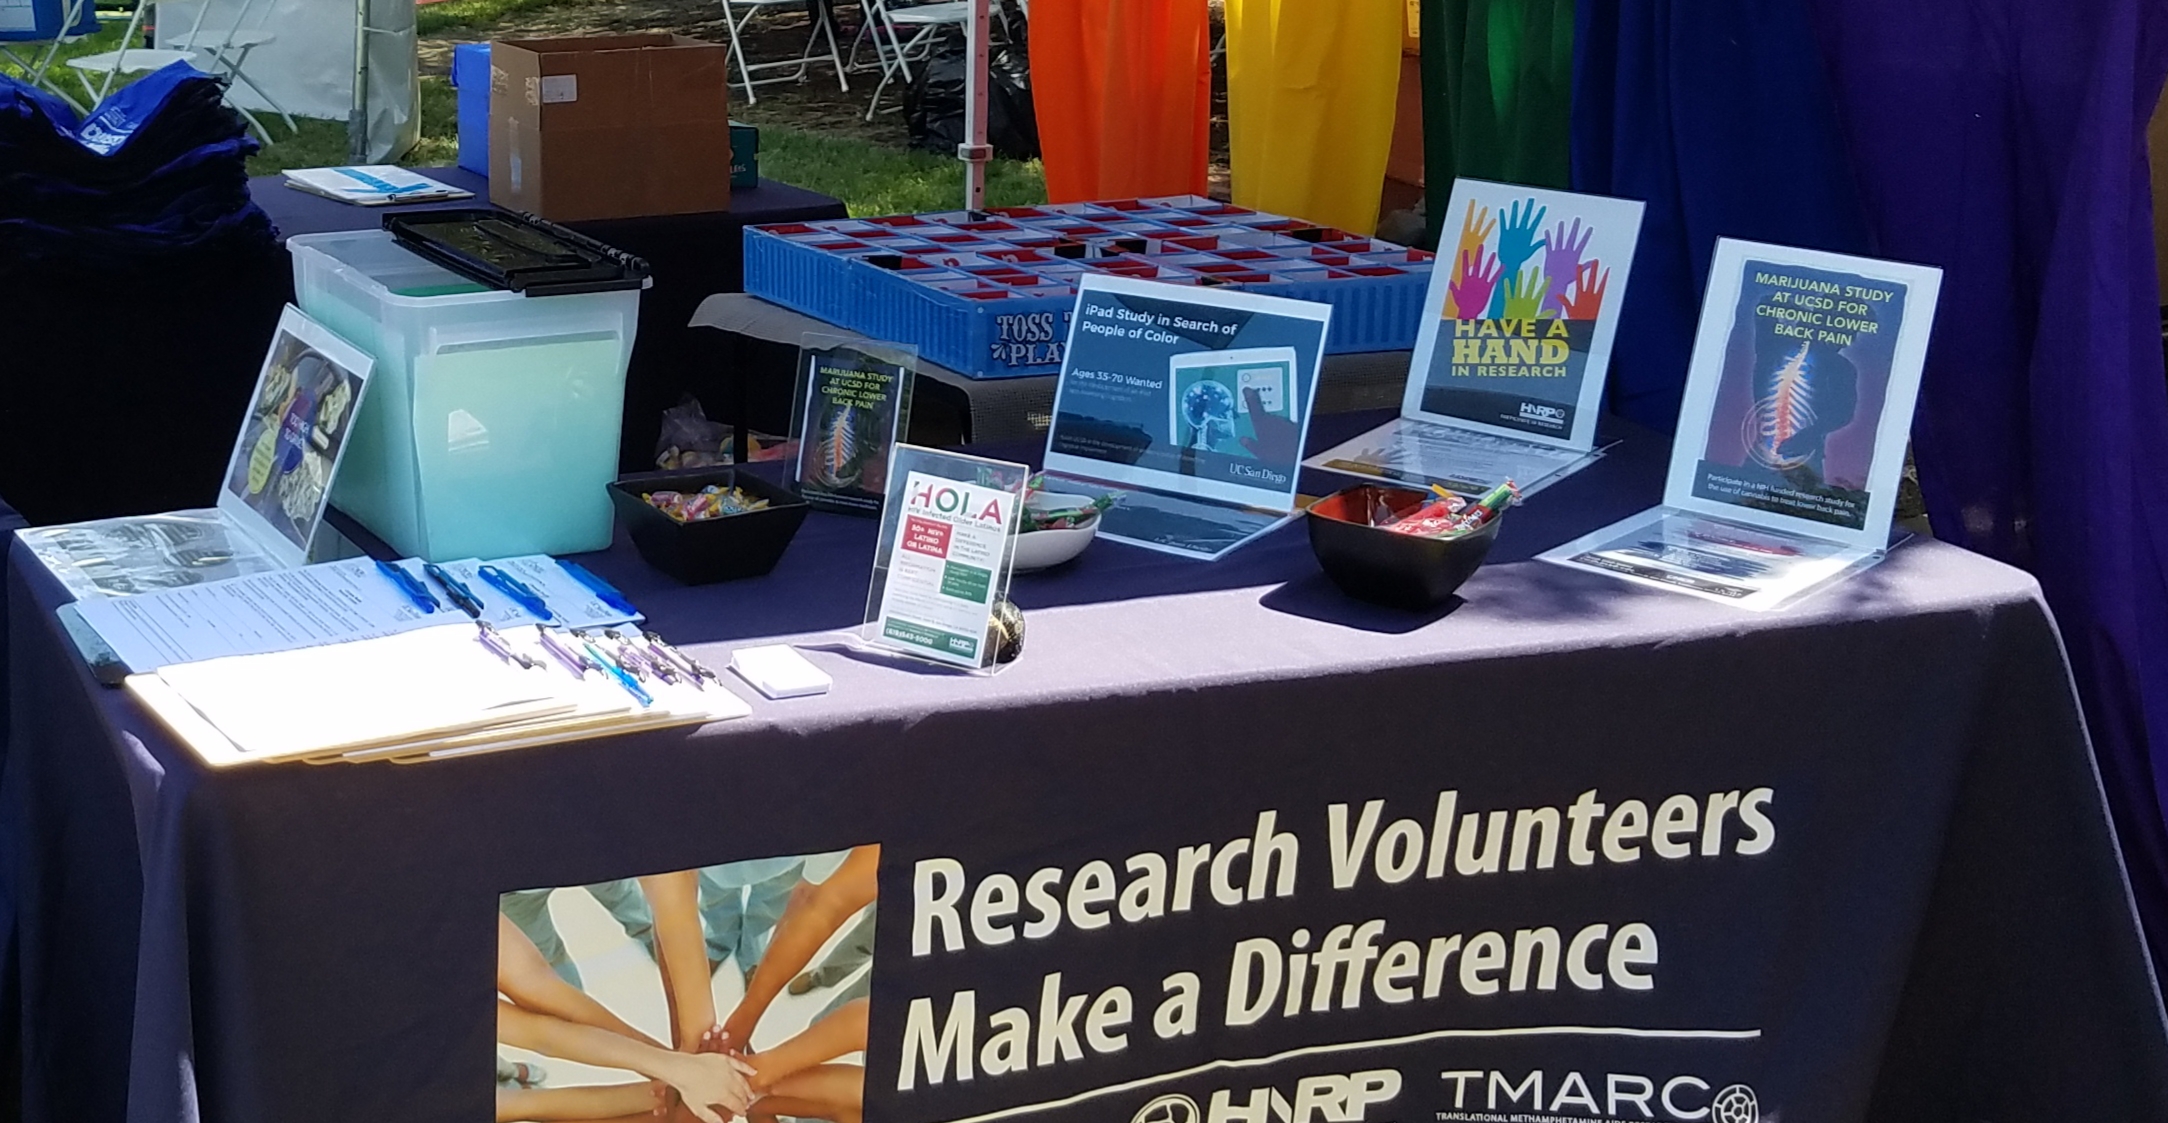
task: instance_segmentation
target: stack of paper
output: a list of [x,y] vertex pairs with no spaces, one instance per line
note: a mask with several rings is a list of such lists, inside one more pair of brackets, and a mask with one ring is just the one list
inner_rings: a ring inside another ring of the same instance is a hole
[[373,206],[467,199],[474,194],[394,165],[287,170],[287,186],[344,202],[366,206]]
[[688,725],[745,716],[751,708],[718,683],[641,683],[652,700],[644,703],[597,671],[580,676],[551,658],[532,627],[505,633],[507,643],[534,657],[535,667],[517,667],[485,647],[477,628],[453,626],[270,654],[244,655],[170,666],[128,678],[127,688],[206,763],[214,767],[285,760],[327,761],[422,760],[537,745],[641,729]]
[[[145,593],[133,597],[82,602],[79,611],[128,671],[145,672],[176,664],[337,644],[448,625],[472,635],[471,619],[440,599],[434,611],[415,603],[367,557]],[[615,607],[549,556],[534,555],[486,563],[473,559],[445,563],[442,569],[463,582],[481,603],[483,620],[506,629],[545,622],[479,576],[487,563],[527,584],[550,610],[549,624],[572,628],[610,627],[643,619],[620,600]],[[423,586],[442,594],[417,560],[394,563]]]

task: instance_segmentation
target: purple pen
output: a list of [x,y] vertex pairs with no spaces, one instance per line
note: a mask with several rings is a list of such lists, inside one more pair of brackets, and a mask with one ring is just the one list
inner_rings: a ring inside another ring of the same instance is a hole
[[540,629],[539,633],[541,641],[548,650],[578,676],[584,678],[587,672],[593,668],[587,657],[555,638],[549,629]]
[[651,645],[659,650],[690,674],[696,682],[702,679],[708,679],[719,685],[723,682],[721,676],[696,660],[682,650],[669,643],[656,632],[646,631],[643,636]]
[[696,667],[688,666],[684,660],[664,644],[659,643],[651,632],[642,637],[645,643],[644,650],[651,662],[660,667],[667,667],[676,671],[681,678],[704,690],[706,686]]
[[477,620],[479,642],[502,660],[525,669],[535,669],[542,665],[531,657],[512,648],[502,635],[484,621]]
[[615,642],[613,646],[604,646],[605,650],[612,651],[617,665],[635,680],[643,683],[648,679],[650,672],[647,661],[626,645],[621,637],[606,629],[594,634],[583,632],[576,633],[583,639],[603,645]]
[[619,634],[617,638],[622,650],[643,662],[665,683],[675,685],[686,677],[680,668],[670,661],[661,657],[651,649],[637,644],[629,637]]

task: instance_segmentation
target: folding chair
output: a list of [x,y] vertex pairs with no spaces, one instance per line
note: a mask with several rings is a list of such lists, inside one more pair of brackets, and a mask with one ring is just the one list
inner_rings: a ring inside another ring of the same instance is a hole
[[[195,62],[194,51],[128,47],[137,39],[143,18],[153,5],[147,0],[138,0],[122,38],[123,49],[69,59],[66,65],[75,71],[82,87],[92,104],[102,101],[111,91],[120,74],[154,71],[175,62]],[[90,76],[101,72],[104,79],[94,87]]]
[[[222,73],[231,81],[244,82],[277,111],[290,131],[299,132],[291,116],[238,67],[252,47],[273,41],[269,30],[245,27],[259,0],[243,0],[231,26],[222,35],[204,30],[204,24],[216,0],[201,0],[196,6],[187,32],[159,48],[127,48],[68,60],[67,65],[76,70],[86,92],[97,102],[110,93],[119,75],[155,71],[176,62],[187,62],[215,75]],[[267,130],[251,111],[238,105],[233,105],[265,145],[273,142]],[[149,4],[140,2],[131,18],[123,43],[133,42]],[[90,74],[104,72],[104,80],[93,90]]]
[[[899,78],[907,85],[913,80],[909,64],[914,60],[923,62],[930,55],[937,35],[945,26],[964,26],[970,19],[971,5],[965,0],[952,0],[902,7],[895,6],[888,0],[865,0],[865,30],[871,35],[882,76],[873,93],[865,119],[870,122],[878,113],[880,100],[888,85]],[[910,38],[904,39],[904,28],[911,29]],[[854,40],[853,57],[857,54]]]
[[[722,0],[731,54],[737,65],[749,104],[757,104],[755,85],[807,80],[812,62],[817,61],[816,44],[825,36],[827,43],[826,57],[834,68],[841,90],[849,91],[846,69],[835,33],[833,17],[827,0],[785,0]],[[743,30],[761,10],[781,7],[804,8],[809,6],[815,15],[805,48],[798,59],[773,62],[748,63],[741,40]],[[754,71],[793,69],[790,74],[754,79]]]
[[27,84],[57,97],[80,113],[87,109],[53,79],[51,72],[63,45],[99,31],[100,24],[90,0],[0,0],[0,57],[14,64]]
[[235,82],[245,85],[277,113],[291,132],[298,133],[298,127],[290,114],[242,68],[247,58],[255,48],[276,42],[276,35],[266,26],[271,6],[268,0],[244,0],[234,22],[222,37],[202,32],[203,13],[217,0],[200,0],[195,25],[187,36],[170,44],[176,49],[201,51],[207,55],[210,65],[205,69],[214,74],[224,73]]

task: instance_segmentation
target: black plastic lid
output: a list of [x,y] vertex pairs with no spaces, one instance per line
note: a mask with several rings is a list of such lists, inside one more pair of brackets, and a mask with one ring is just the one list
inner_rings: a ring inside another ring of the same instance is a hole
[[492,207],[413,211],[385,214],[382,225],[404,247],[476,282],[530,296],[543,296],[644,289],[651,284],[647,262],[531,214]]

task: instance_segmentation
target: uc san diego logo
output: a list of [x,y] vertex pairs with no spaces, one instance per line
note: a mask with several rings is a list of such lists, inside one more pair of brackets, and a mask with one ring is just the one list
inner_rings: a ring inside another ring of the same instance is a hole
[[1168,1094],[1156,1098],[1145,1104],[1133,1118],[1132,1123],[1199,1123],[1200,1115],[1198,1105],[1186,1095]]

